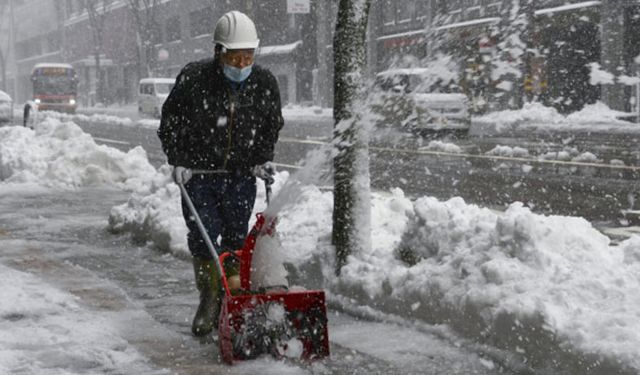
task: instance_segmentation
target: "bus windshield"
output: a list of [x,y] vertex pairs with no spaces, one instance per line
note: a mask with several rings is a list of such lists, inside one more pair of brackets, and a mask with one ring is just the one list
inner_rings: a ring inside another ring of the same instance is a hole
[[51,94],[68,95],[76,94],[76,84],[75,79],[67,76],[36,76],[34,79],[34,94],[41,95]]

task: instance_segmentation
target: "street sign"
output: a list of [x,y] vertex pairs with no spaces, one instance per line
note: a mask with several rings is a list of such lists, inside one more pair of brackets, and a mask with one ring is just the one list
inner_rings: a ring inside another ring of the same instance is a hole
[[287,13],[292,14],[306,14],[310,13],[310,0],[287,0]]

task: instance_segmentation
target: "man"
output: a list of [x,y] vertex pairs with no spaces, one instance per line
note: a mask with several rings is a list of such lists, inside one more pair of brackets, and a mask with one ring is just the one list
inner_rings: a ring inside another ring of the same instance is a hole
[[[217,22],[214,33],[215,53],[213,58],[190,63],[184,67],[176,80],[176,84],[163,106],[161,122],[158,134],[169,164],[174,166],[174,182],[184,184],[218,253],[242,248],[256,196],[256,177],[271,179],[274,172],[271,162],[274,155],[274,147],[283,124],[279,91],[275,77],[268,70],[253,64],[255,51],[259,43],[255,26],[249,17],[239,11],[232,11],[223,15]],[[183,214],[189,230],[188,245],[193,257],[196,285],[200,293],[200,303],[193,322],[192,331],[196,336],[206,335],[217,327],[222,296],[220,279],[212,257],[183,199]],[[227,277],[238,272],[237,265],[224,264]]]

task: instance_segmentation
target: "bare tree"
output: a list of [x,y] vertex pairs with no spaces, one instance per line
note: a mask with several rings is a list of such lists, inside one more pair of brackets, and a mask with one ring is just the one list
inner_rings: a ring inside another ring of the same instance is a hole
[[336,250],[336,273],[339,274],[349,255],[370,246],[370,191],[368,133],[358,107],[365,95],[364,78],[364,71],[366,64],[366,33],[370,4],[370,0],[340,0],[333,45],[334,51],[334,90],[335,94],[334,105],[334,141],[337,151],[334,161],[334,201],[332,242]]
[[[157,61],[154,46],[159,32],[157,20],[158,6],[161,0],[127,0],[129,8],[134,20],[140,44],[141,44],[137,51],[137,59],[138,71],[141,76],[153,76],[156,66]],[[143,72],[143,65],[146,72]],[[144,65],[143,62],[143,56],[144,54]]]
[[110,6],[113,0],[83,0],[83,4],[88,16],[90,26],[92,33],[94,58],[95,62],[96,98],[97,102],[104,102],[105,98],[105,78],[101,66],[101,56],[103,52],[103,42],[105,21],[109,6]]

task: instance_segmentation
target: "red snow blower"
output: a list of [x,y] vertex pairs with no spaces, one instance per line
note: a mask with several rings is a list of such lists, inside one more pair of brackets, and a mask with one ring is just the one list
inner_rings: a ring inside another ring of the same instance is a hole
[[[251,263],[257,240],[262,236],[274,236],[276,220],[267,220],[263,214],[257,214],[257,220],[246,239],[243,248],[231,253],[224,253],[218,257],[214,247],[183,184],[178,184],[182,194],[214,259],[221,279],[224,292],[220,316],[218,337],[222,359],[231,365],[235,361],[252,359],[265,354],[270,354],[278,358],[285,357],[310,361],[329,356],[329,347],[326,308],[324,290],[300,290],[292,291],[282,286],[253,290],[251,283]],[[240,289],[232,289],[222,266],[226,257],[235,255],[240,261]],[[265,181],[267,204],[269,203],[270,185]]]

